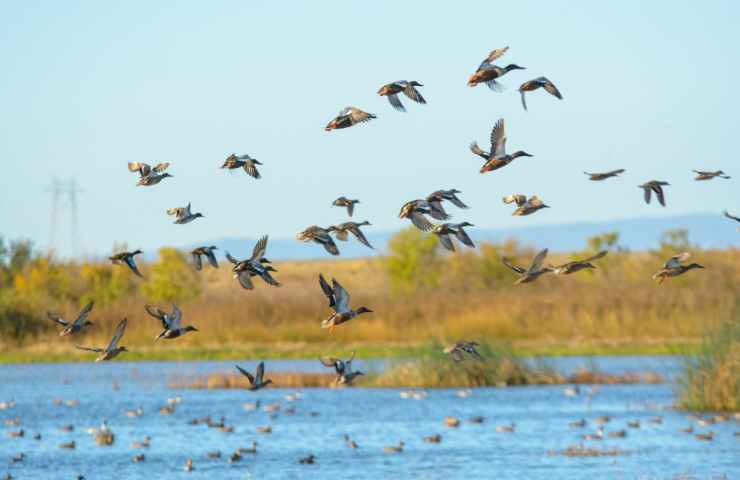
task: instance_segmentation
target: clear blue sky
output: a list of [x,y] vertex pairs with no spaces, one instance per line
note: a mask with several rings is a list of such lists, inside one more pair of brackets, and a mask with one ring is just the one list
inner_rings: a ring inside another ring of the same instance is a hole
[[[344,219],[344,211],[329,205],[341,193],[362,199],[356,215],[387,231],[407,225],[396,217],[402,203],[440,188],[457,187],[472,210],[454,216],[482,227],[571,222],[659,214],[740,211],[740,168],[737,157],[740,6],[735,2],[558,2],[385,2],[96,2],[44,2],[3,2],[1,6],[0,157],[3,167],[1,234],[28,237],[44,248],[48,240],[51,197],[44,191],[53,177],[74,178],[85,191],[80,198],[81,242],[87,253],[107,252],[115,241],[150,250],[164,244],[181,245],[227,236],[291,236],[309,224],[327,225]],[[478,174],[481,162],[467,150],[470,140],[486,145],[493,122],[502,116],[506,119],[509,150],[523,149],[535,155],[494,173]],[[491,48],[511,46],[500,64],[515,63],[528,68],[503,77],[504,93],[466,86],[467,78]],[[422,81],[426,107],[403,99],[409,113],[398,113],[376,93],[381,84],[400,79]],[[173,179],[151,188],[135,187],[136,177],[125,169],[127,161],[170,162]],[[513,218],[500,198],[514,192],[540,195],[552,208],[527,218]],[[347,104],[378,114],[377,121],[326,134],[322,127]],[[552,78],[565,97],[561,102],[540,91],[529,96],[529,113],[522,111],[516,89],[521,82],[542,75]],[[217,168],[230,152],[248,153],[263,162],[261,181]],[[644,204],[636,185],[652,178],[670,181],[667,209]],[[188,225],[174,225],[164,209],[189,202],[207,217]],[[600,184],[586,182],[581,170],[606,170],[626,167],[625,177]],[[692,181],[691,169],[723,169],[735,178],[700,184]]]

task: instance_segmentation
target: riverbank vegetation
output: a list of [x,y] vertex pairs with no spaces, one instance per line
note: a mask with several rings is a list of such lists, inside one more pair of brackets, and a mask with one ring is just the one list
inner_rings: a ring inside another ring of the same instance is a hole
[[[125,316],[130,322],[123,342],[132,352],[127,359],[305,358],[337,348],[354,348],[368,356],[408,355],[432,340],[443,344],[462,339],[506,341],[515,354],[678,353],[700,346],[706,328],[715,326],[735,308],[735,299],[740,297],[740,249],[701,250],[690,245],[686,232],[670,232],[656,251],[630,252],[620,248],[616,232],[590,238],[583,251],[552,255],[546,261],[559,264],[606,248],[610,253],[593,270],[562,277],[547,274],[534,283],[514,286],[515,275],[500,262],[505,255],[518,264],[527,264],[536,252],[511,241],[500,244],[480,243],[479,248],[449,255],[439,248],[434,237],[409,228],[392,238],[385,256],[370,259],[275,262],[280,289],[257,282],[255,291],[245,291],[233,280],[226,261],[218,270],[207,267],[201,272],[194,271],[185,252],[163,247],[153,262],[139,262],[144,279],[102,260],[64,261],[34,251],[28,241],[0,242],[0,361],[57,360],[89,360],[89,355],[74,349],[73,343],[102,345],[108,342],[117,322]],[[351,321],[330,334],[318,325],[330,312],[316,280],[319,272],[338,279],[351,293],[353,306],[368,305],[375,312]],[[167,309],[176,301],[184,313],[183,323],[196,325],[200,330],[173,341],[152,343],[160,324],[143,311],[145,302]],[[74,318],[81,307],[93,299],[96,304],[89,318],[96,324],[85,335],[73,339],[57,337],[57,326],[46,318],[47,309]],[[650,277],[669,256],[690,249],[694,259],[708,268],[690,273],[659,286]]]

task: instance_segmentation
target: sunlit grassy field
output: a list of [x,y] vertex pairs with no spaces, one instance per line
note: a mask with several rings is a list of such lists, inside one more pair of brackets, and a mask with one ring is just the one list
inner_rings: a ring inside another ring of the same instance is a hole
[[[232,277],[228,264],[196,272],[181,253],[171,249],[160,252],[160,261],[140,266],[145,278],[141,280],[122,267],[99,263],[59,263],[45,257],[31,259],[21,270],[5,278],[2,301],[1,361],[90,360],[91,354],[74,350],[73,343],[105,346],[120,318],[130,319],[123,342],[132,352],[125,355],[130,360],[147,359],[312,358],[319,353],[357,351],[366,356],[410,356],[429,341],[450,342],[465,338],[508,343],[516,354],[681,353],[697,350],[706,332],[723,321],[740,319],[740,250],[705,251],[693,249],[693,259],[708,267],[658,285],[650,277],[680,246],[657,252],[623,252],[616,249],[598,263],[598,269],[567,276],[545,275],[535,283],[513,286],[516,276],[500,263],[504,255],[525,266],[536,252],[515,245],[482,245],[477,252],[447,255],[440,252],[434,239],[408,230],[393,241],[388,256],[374,259],[276,262],[279,289],[257,281],[255,291],[244,291]],[[352,294],[352,307],[367,306],[375,312],[343,324],[332,334],[318,325],[330,312],[317,280],[318,274],[337,278]],[[174,300],[184,312],[183,324],[194,324],[200,331],[177,339],[154,342],[161,325],[143,310],[147,302],[169,311]],[[85,334],[71,339],[57,337],[58,327],[46,318],[46,309],[73,317],[87,300],[97,301],[90,318],[96,325]],[[557,264],[589,253],[551,255],[547,262]]]

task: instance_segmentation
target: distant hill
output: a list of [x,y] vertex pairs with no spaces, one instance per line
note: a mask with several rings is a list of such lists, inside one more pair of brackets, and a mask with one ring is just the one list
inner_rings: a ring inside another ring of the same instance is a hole
[[[740,233],[732,222],[718,214],[692,214],[669,217],[646,217],[594,222],[548,225],[501,229],[470,229],[469,233],[475,241],[488,241],[497,243],[514,238],[524,245],[541,248],[548,247],[552,251],[571,251],[584,248],[586,239],[590,236],[616,230],[620,235],[619,244],[632,250],[644,250],[656,247],[663,232],[670,229],[688,229],[691,242],[705,248],[722,248],[732,246],[740,247]],[[318,258],[327,259],[332,258],[317,244],[304,244],[292,238],[271,238],[268,250],[268,259],[304,260]],[[341,258],[350,258],[374,256],[385,251],[388,240],[397,232],[388,231],[374,232],[369,228],[365,234],[375,250],[368,249],[352,239],[348,242],[337,242],[341,251]],[[240,258],[248,254],[256,239],[229,237],[202,242],[205,245],[217,245],[222,252],[229,251]]]

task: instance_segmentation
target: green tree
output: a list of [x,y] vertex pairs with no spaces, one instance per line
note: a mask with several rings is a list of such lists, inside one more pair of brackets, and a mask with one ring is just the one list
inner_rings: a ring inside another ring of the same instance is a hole
[[438,242],[434,235],[425,234],[413,227],[409,227],[393,236],[388,243],[389,254],[384,260],[384,265],[388,275],[392,291],[397,294],[411,294],[421,289],[433,288],[439,285],[444,260],[440,254]]
[[188,262],[184,254],[176,249],[172,248],[160,248],[159,253],[159,258],[157,262],[151,265],[147,274],[146,281],[141,284],[141,292],[149,301],[180,302],[187,301],[197,298],[202,291],[200,276]]

